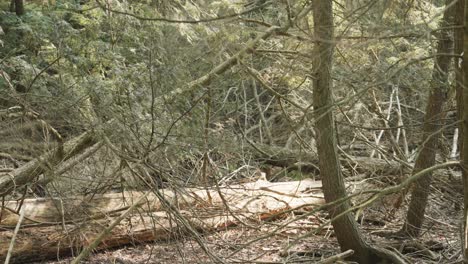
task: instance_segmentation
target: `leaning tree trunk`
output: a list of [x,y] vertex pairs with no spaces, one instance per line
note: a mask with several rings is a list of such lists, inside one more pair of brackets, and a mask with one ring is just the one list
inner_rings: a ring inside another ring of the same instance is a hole
[[[332,110],[333,102],[331,91],[332,82],[331,76],[333,47],[334,49],[333,36],[334,31],[333,24],[332,0],[316,0],[314,3],[313,13],[315,38],[320,40],[317,44],[315,50],[314,80],[313,95],[313,104],[316,118],[315,125],[317,148],[319,159],[319,167],[322,180],[324,196],[327,203],[332,202],[347,196],[337,151],[337,140]],[[350,208],[349,202],[344,202],[329,209],[330,216],[333,220],[332,223],[335,234],[342,250],[352,249],[355,254],[349,258],[362,264],[373,263],[378,263],[384,259],[389,260],[394,263],[403,263],[396,260],[392,254],[370,247],[364,240],[351,213],[344,214],[344,215],[335,219],[335,217],[344,212]]]
[[468,138],[466,135],[466,131],[468,131],[468,107],[466,107],[468,103],[468,88],[467,90],[468,80],[468,28],[466,25],[468,25],[468,1],[465,1],[464,12],[465,10],[464,19],[465,24],[464,30],[463,51],[463,63],[462,67],[464,79],[463,82],[463,91],[462,96],[463,100],[462,104],[464,105],[462,119],[463,117],[461,136],[462,134],[463,139],[461,143],[462,147],[460,152],[461,160],[462,174],[464,190],[464,208],[463,213],[462,248],[464,259],[464,263],[468,263]]
[[[453,42],[452,39],[451,30],[440,31],[431,83],[430,84],[430,93],[426,109],[423,128],[423,134],[424,142],[415,163],[413,174],[430,167],[435,164],[435,157],[440,134],[438,130],[442,127],[445,114],[443,107],[447,99],[448,85],[448,74],[450,63],[452,58],[446,55],[450,53]],[[428,200],[429,190],[432,180],[432,175],[430,174],[419,179],[415,185],[411,195],[411,199],[407,213],[406,219],[401,231],[402,234],[414,237],[419,236],[424,219],[424,215]],[[451,6],[452,0],[446,0],[446,9],[441,24],[441,28],[452,26],[453,20],[453,12],[455,9]]]
[[4,196],[10,194],[18,188],[31,183],[36,177],[53,168],[57,165],[74,157],[97,143],[97,140],[94,131],[88,131],[61,145],[56,149],[48,152],[14,170],[8,174],[0,176],[0,196]]

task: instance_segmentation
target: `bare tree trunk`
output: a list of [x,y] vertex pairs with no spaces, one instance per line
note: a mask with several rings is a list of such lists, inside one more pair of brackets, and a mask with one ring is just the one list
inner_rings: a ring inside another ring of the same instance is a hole
[[[314,3],[313,13],[315,38],[320,40],[317,44],[315,50],[314,80],[313,95],[313,105],[316,116],[315,125],[317,148],[319,159],[319,167],[322,180],[324,196],[327,203],[332,202],[347,196],[337,151],[337,140],[334,122],[334,117],[332,112],[333,102],[331,90],[332,82],[331,75],[333,50],[334,48],[333,39],[334,29],[332,7],[332,0],[316,0]],[[349,258],[362,264],[373,263],[380,263],[381,260],[389,260],[395,263],[403,263],[396,260],[387,252],[370,247],[364,240],[351,213],[347,213],[341,217],[334,219],[332,223],[334,230],[342,251],[352,249],[355,253]],[[332,219],[350,208],[349,202],[345,202],[329,209],[330,216]]]
[[[25,11],[24,8],[24,1],[22,0],[12,0],[11,3],[10,10],[15,12],[17,16],[21,16],[23,15]],[[13,8],[14,6],[14,10]]]
[[69,159],[81,153],[98,142],[93,131],[88,131],[58,147],[56,150],[50,151],[39,157],[27,163],[11,172],[8,175],[0,176],[0,196],[4,196],[11,193],[16,189],[22,186],[30,183],[38,176],[46,171],[51,169],[60,163]]
[[[450,67],[451,57],[444,55],[436,55],[430,88],[430,93],[426,109],[423,128],[424,138],[423,145],[415,163],[413,174],[430,167],[434,165],[436,152],[440,135],[437,131],[442,127],[445,114],[443,107],[447,99],[448,85],[448,72]],[[411,195],[411,199],[407,213],[406,219],[401,231],[404,234],[413,237],[417,237],[420,233],[421,228],[424,220],[424,215],[428,200],[430,186],[432,181],[432,176],[431,174],[419,179],[416,183]],[[446,54],[450,53],[453,42],[450,30],[444,30],[440,32],[436,54]],[[450,6],[453,0],[446,0],[446,8],[441,24],[441,28],[452,26],[454,8]]]
[[[464,46],[464,31],[463,27],[464,23],[464,12],[465,0],[458,0],[454,7],[456,10],[454,19],[455,21],[455,26],[461,27],[454,30],[454,53],[458,55],[463,55]],[[458,58],[454,60],[455,75],[456,81],[456,93],[457,115],[457,119],[460,120],[463,118],[463,79],[462,58]],[[458,141],[458,149],[462,152],[463,132],[463,125],[461,122],[458,127],[459,132]]]
[[[455,6],[456,11],[455,14],[455,26],[461,27],[454,30],[454,53],[458,55],[464,55],[464,50],[468,52],[468,47],[465,46],[464,40],[465,28],[463,28],[465,20],[465,0],[458,0]],[[457,119],[461,121],[464,117],[464,111],[463,100],[464,102],[463,92],[465,84],[464,79],[464,69],[468,66],[462,61],[466,61],[466,55],[463,60],[460,58],[454,61],[455,70],[456,86]],[[462,164],[463,174],[462,174],[464,193],[464,205],[461,235],[462,244],[462,252],[464,263],[468,263],[468,247],[466,244],[467,240],[467,224],[468,192],[468,176],[464,167],[466,168],[466,164]],[[457,144],[460,151],[460,160],[463,160],[463,153],[464,149],[463,145],[464,139],[464,133],[463,131],[466,124],[466,120],[464,123],[459,123],[458,128],[458,132],[459,134]]]
[[463,50],[463,63],[462,67],[464,80],[463,81],[463,93],[458,95],[463,97],[463,102],[457,107],[461,107],[464,103],[465,104],[462,110],[462,115],[463,121],[461,125],[462,128],[460,132],[463,139],[461,143],[461,149],[460,153],[461,159],[462,174],[464,190],[464,208],[463,212],[462,249],[463,254],[464,258],[464,263],[468,263],[468,138],[465,133],[468,129],[468,107],[465,106],[468,104],[468,90],[467,86],[468,74],[468,7],[468,1],[465,1],[464,10],[464,19],[465,25],[464,29]]

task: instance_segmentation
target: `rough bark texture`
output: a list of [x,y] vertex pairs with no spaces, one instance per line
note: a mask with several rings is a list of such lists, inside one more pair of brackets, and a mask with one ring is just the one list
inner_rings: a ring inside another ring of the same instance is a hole
[[4,196],[11,193],[17,188],[30,183],[38,176],[48,170],[52,169],[61,162],[69,159],[82,152],[93,145],[97,142],[93,132],[86,132],[81,135],[67,142],[62,146],[58,147],[56,150],[48,152],[45,154],[27,163],[11,172],[6,175],[0,176],[0,196]]
[[[288,168],[292,170],[299,170],[305,173],[319,173],[318,167],[314,164],[318,164],[318,156],[314,153],[310,153],[303,151],[285,148],[259,144],[255,146],[263,152],[260,152],[254,149],[248,149],[252,152],[254,159],[268,165]],[[343,168],[348,169],[354,173],[364,174],[368,176],[383,175],[397,176],[411,172],[405,166],[395,161],[388,161],[381,159],[366,157],[360,157],[348,155],[344,157],[339,158],[341,164]]]
[[16,15],[20,16],[24,14],[25,10],[24,9],[24,0],[11,0],[10,5],[10,11],[16,13]]
[[[17,237],[12,257],[12,263],[23,263],[67,256],[92,242],[101,231],[105,227],[145,194],[141,192],[128,192],[102,195],[94,197],[90,200],[86,197],[76,197],[61,201],[67,212],[72,209],[83,214],[65,215],[58,203],[60,199],[30,199],[25,201],[23,205],[25,216],[22,227]],[[311,208],[324,203],[320,189],[321,183],[309,180],[293,182],[275,183],[260,181],[216,189],[209,190],[211,199],[210,210],[200,210],[208,205],[209,198],[205,189],[187,189],[177,194],[170,190],[160,190],[164,196],[190,223],[193,228],[201,232],[214,231],[237,225],[242,222],[252,225],[260,221],[277,217],[286,211],[304,207]],[[120,222],[96,249],[104,249],[136,243],[148,242],[159,240],[175,239],[185,230],[166,211],[156,195],[150,193],[145,203],[139,207],[138,212]],[[4,260],[7,253],[9,243],[13,235],[13,229],[18,219],[18,215],[6,210],[0,224],[0,261]],[[6,206],[14,209],[15,202],[7,202]]]
[[[19,206],[25,211],[25,218],[23,222],[23,226],[44,226],[60,224],[63,221],[83,221],[101,218],[107,215],[120,212],[124,210],[130,206],[144,194],[135,190],[121,193],[111,193],[99,195],[70,197],[71,198],[33,198],[22,201],[6,201],[3,208],[0,212],[0,227],[7,228],[13,228],[16,224],[19,216],[16,212]],[[260,193],[267,195],[280,195],[282,193],[290,197],[300,199],[305,198],[308,202],[319,204],[323,202],[323,196],[320,190],[321,182],[317,181],[306,180],[302,181],[272,183],[265,181],[259,181],[226,187],[220,187],[220,192],[229,199],[242,199],[242,195],[254,196]],[[177,201],[177,208],[184,210],[206,200],[207,190],[192,188],[188,188],[179,192],[175,192],[171,190],[163,189],[161,191],[165,199],[173,202]],[[147,203],[139,208],[141,211],[148,212],[160,211],[163,207],[156,195],[151,193],[146,196]],[[210,189],[210,194],[213,198],[213,203],[218,204],[222,203],[218,190]],[[301,192],[305,191],[307,188],[311,191],[311,195],[302,195]],[[295,199],[289,200],[289,205],[294,206],[291,202]]]
[[[435,157],[438,146],[440,135],[437,131],[442,127],[445,116],[445,111],[443,111],[444,104],[446,103],[448,90],[448,72],[450,67],[451,57],[450,56],[436,56],[430,86],[430,94],[426,108],[423,129],[423,144],[415,163],[413,174],[430,167],[435,164]],[[421,178],[417,181],[411,194],[411,198],[405,222],[403,226],[402,230],[407,236],[415,237],[419,236],[424,219],[424,215],[428,200],[430,186],[432,181],[432,174]],[[436,54],[449,54],[453,45],[452,35],[450,30],[440,31]],[[452,26],[454,12],[455,8],[451,7],[445,10],[441,24],[441,28]],[[446,0],[446,7],[450,6],[453,0]]]
[[[338,156],[336,134],[332,110],[333,102],[331,91],[332,83],[331,77],[332,59],[334,45],[333,40],[334,28],[332,8],[332,0],[315,0],[313,12],[315,38],[319,40],[314,53],[316,62],[314,66],[314,75],[313,104],[316,118],[315,125],[316,139],[320,173],[322,178],[324,196],[327,203],[337,200],[346,196],[346,191]],[[332,222],[333,228],[339,243],[342,251],[352,249],[356,253],[350,258],[362,264],[371,263],[377,263],[378,259],[367,245],[364,240],[351,213],[348,213]],[[330,216],[332,218],[345,211],[351,206],[346,202],[334,207],[329,210]]]
[[[454,31],[454,53],[458,55],[462,55],[464,47],[463,48],[464,31],[463,27],[464,23],[464,10],[465,0],[458,0],[454,7],[456,9],[454,18],[456,27]],[[456,88],[457,118],[460,121],[463,117],[463,81],[462,58],[454,58],[454,63],[456,82],[455,86]],[[459,131],[458,144],[458,148],[461,152],[462,148],[463,134],[463,125],[461,122],[458,126]]]
[[468,103],[468,87],[467,83],[468,77],[468,13],[468,1],[465,1],[464,12],[464,20],[465,24],[464,31],[463,48],[464,52],[463,59],[463,74],[464,78],[463,83],[463,91],[462,96],[463,100],[462,105],[464,105],[463,110],[462,134],[463,140],[462,139],[461,160],[462,174],[464,190],[464,203],[462,241],[462,250],[464,258],[464,263],[468,263],[468,138],[466,135],[466,131],[468,131],[468,107],[466,107]]

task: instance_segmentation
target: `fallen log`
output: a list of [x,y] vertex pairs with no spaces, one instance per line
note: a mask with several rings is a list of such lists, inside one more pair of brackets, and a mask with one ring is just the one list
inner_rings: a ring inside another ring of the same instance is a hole
[[[94,240],[101,230],[107,226],[126,208],[144,194],[140,192],[129,192],[125,194],[121,193],[105,194],[92,199],[88,197],[76,197],[66,202],[69,207],[56,207],[58,199],[33,199],[24,201],[23,205],[24,215],[24,224],[16,236],[16,243],[12,253],[11,263],[23,263],[48,259],[54,259],[75,254]],[[325,203],[320,189],[321,182],[307,180],[295,182],[271,183],[266,180],[209,190],[187,189],[182,194],[169,190],[161,190],[165,199],[182,214],[195,230],[202,232],[214,231],[241,224],[251,225],[285,212],[306,206],[315,206]],[[153,194],[149,194],[145,203],[138,208],[137,212],[119,223],[99,245],[97,249],[105,249],[129,244],[172,239],[182,234],[187,234],[187,231],[172,214],[166,212],[164,206]],[[10,241],[13,236],[13,229],[17,215],[10,210],[3,210],[5,216],[0,223],[0,252],[0,261],[5,259]],[[58,221],[69,208],[86,207],[87,217],[72,214],[68,220]],[[11,207],[16,201],[6,203]]]
[[[0,228],[14,228],[19,217],[18,213],[20,209],[25,210],[25,218],[23,226],[30,226],[32,227],[62,224],[71,221],[77,222],[100,218],[117,213],[126,209],[130,206],[144,194],[143,192],[133,191],[119,193],[112,193],[88,196],[81,196],[65,198],[34,198],[15,201],[6,201],[0,211]],[[319,192],[318,197],[320,200],[322,196],[320,189],[322,182],[308,180],[303,181],[275,183],[271,183],[267,181],[259,181],[225,187],[221,187],[219,191],[215,189],[206,190],[195,188],[189,188],[178,191],[174,191],[169,189],[162,189],[161,192],[166,200],[173,202],[179,209],[183,209],[189,206],[202,206],[207,204],[208,199],[208,192],[213,204],[221,204],[223,198],[231,203],[244,196],[252,196],[269,194],[295,197],[295,193],[300,194],[306,190],[310,191],[315,190]],[[149,193],[146,198],[146,203],[139,209],[147,212],[162,211],[161,203],[154,193]]]
[[30,183],[38,176],[46,171],[51,169],[58,164],[71,158],[97,143],[96,137],[93,132],[88,131],[58,147],[54,150],[50,151],[39,157],[30,161],[18,168],[4,175],[0,175],[0,196],[4,196],[11,193],[17,188]]
[[[319,174],[318,167],[314,164],[318,164],[318,157],[315,153],[265,145],[259,144],[254,147],[251,146],[249,149],[255,159],[258,161],[268,165],[288,168],[301,171],[307,173]],[[403,173],[410,173],[410,170],[403,165],[396,161],[365,157],[360,157],[348,155],[340,157],[341,165],[348,171],[360,174],[364,174],[368,176],[373,175],[399,175]]]

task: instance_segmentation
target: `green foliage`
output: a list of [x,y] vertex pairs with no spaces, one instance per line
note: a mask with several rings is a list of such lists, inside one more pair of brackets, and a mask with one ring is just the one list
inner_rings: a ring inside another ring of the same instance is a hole
[[[1,68],[10,76],[12,83],[23,99],[48,122],[69,137],[103,122],[115,120],[106,133],[110,141],[130,155],[136,157],[146,156],[148,151],[170,157],[160,162],[171,168],[173,160],[187,160],[186,151],[190,149],[197,160],[206,151],[229,153],[242,151],[245,137],[254,142],[283,146],[288,148],[313,150],[312,118],[286,101],[281,100],[246,71],[246,66],[255,69],[268,86],[285,99],[292,100],[305,109],[311,106],[313,73],[313,43],[311,15],[296,24],[288,36],[276,36],[260,43],[257,51],[251,53],[221,76],[217,76],[209,85],[183,92],[188,83],[202,76],[243,48],[247,42],[264,32],[266,25],[285,25],[289,16],[299,13],[308,1],[290,1],[289,8],[281,1],[240,1],[162,1],[111,1],[110,8],[133,16],[107,11],[95,6],[95,2],[59,1],[46,5],[30,3],[26,7],[27,13],[19,19],[14,13],[0,11],[0,26],[5,33],[1,38],[4,47],[0,50]],[[350,11],[345,4],[335,6],[338,43],[333,72],[337,101],[356,96],[341,106],[366,126],[381,125],[371,120],[375,115],[366,111],[374,100],[370,95],[373,90],[379,101],[387,101],[393,87],[399,86],[402,103],[418,108],[425,100],[432,67],[432,59],[419,60],[432,54],[435,40],[429,32],[436,28],[442,6],[420,1],[411,6],[405,1],[354,1],[361,4]],[[233,18],[205,23],[169,23],[136,18],[166,18],[174,20],[193,20],[220,17],[243,11],[256,5],[262,6],[253,12],[243,15],[248,21]],[[0,77],[0,104],[2,108],[18,105],[20,101],[10,94],[5,82]],[[355,136],[354,131],[344,126],[341,141],[346,142]],[[238,162],[224,166],[231,169],[236,167]],[[372,132],[363,132],[372,141]],[[411,124],[413,115],[408,114],[407,121]],[[338,115],[338,122],[346,119]]]

